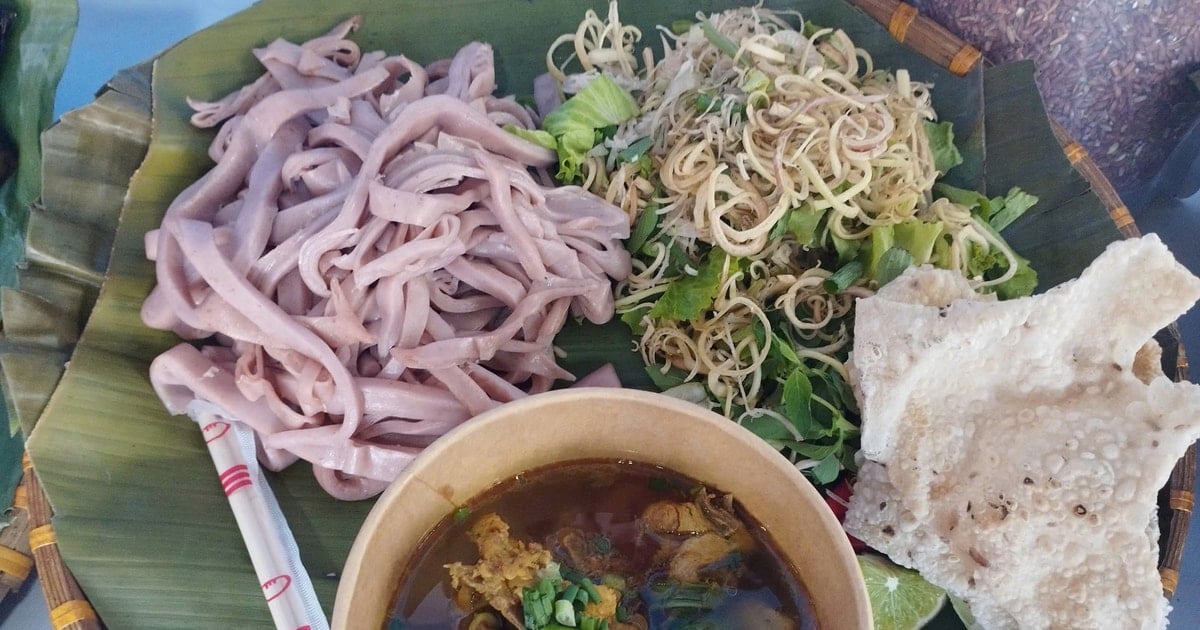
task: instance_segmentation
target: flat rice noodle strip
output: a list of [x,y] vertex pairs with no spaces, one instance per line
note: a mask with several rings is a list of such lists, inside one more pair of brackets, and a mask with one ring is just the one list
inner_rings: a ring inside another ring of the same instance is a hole
[[397,105],[411,103],[424,96],[428,80],[428,76],[423,66],[402,55],[385,57],[380,63],[388,66],[395,76],[402,77],[407,74],[409,78],[393,91],[381,97],[380,106],[380,111],[387,115],[395,113]]
[[323,424],[323,419],[315,413],[307,414],[297,412],[284,402],[278,393],[263,359],[264,352],[260,346],[255,346],[252,351],[243,352],[237,359],[234,374],[237,388],[248,401],[264,401],[283,425],[282,430],[304,428]]
[[615,278],[626,278],[632,273],[632,265],[629,258],[621,247],[612,243],[598,242],[590,238],[582,238],[573,236],[561,235],[562,241],[571,249],[576,252],[583,266],[598,276],[607,276]]
[[406,281],[444,267],[451,261],[465,253],[466,247],[460,237],[460,221],[456,215],[444,215],[433,225],[425,229],[413,239],[392,249],[386,253],[354,270],[353,275],[355,283],[360,287],[364,287],[386,276],[397,275]]
[[469,258],[459,258],[445,265],[446,270],[456,278],[480,292],[494,297],[510,308],[515,309],[528,294],[528,290],[525,284],[504,273],[490,265],[486,265]]
[[497,97],[485,94],[486,104],[486,110],[491,114],[490,118],[500,126],[504,124],[497,120],[497,114],[502,115],[513,124],[525,129],[535,129],[537,125],[530,114],[513,96]]
[[[211,128],[230,118],[243,114],[268,95],[277,91],[281,88],[271,75],[265,73],[252,83],[247,85],[217,101],[203,101],[187,98],[187,105],[196,112],[190,118],[190,124],[199,128]],[[214,162],[220,159],[214,157]]]
[[273,54],[269,47],[255,51],[261,64],[266,68],[268,73],[283,90],[315,90],[329,85],[338,79],[319,76],[312,76],[302,73],[292,64],[291,60],[284,59],[278,54]]
[[438,437],[457,426],[451,423],[436,421],[414,421],[389,418],[370,422],[360,432],[360,439],[383,445],[393,445],[423,448],[428,446]]
[[440,290],[431,291],[431,303],[444,314],[467,314],[478,311],[498,309],[504,305],[502,301],[491,295],[480,293],[473,293],[460,296],[448,294]]
[[337,218],[303,248],[300,269],[305,282],[314,293],[324,296],[329,292],[317,265],[324,250],[312,243],[327,243],[321,236],[359,225],[365,206],[369,183],[379,174],[384,163],[402,148],[429,130],[437,128],[475,139],[485,148],[532,166],[546,166],[554,162],[554,154],[547,149],[523,140],[496,127],[482,115],[455,99],[448,97],[431,96],[419,100],[406,107],[404,116],[396,119],[375,141]]
[[230,119],[227,123],[220,126],[209,145],[208,150],[208,154],[214,162],[220,162],[232,141],[234,133],[241,123],[244,118],[244,114],[238,114]]
[[362,73],[353,75],[342,81],[314,89],[283,90],[270,95],[257,104],[246,113],[242,127],[254,135],[255,145],[260,146],[272,137],[278,128],[288,121],[301,114],[327,108],[335,104],[340,99],[357,97],[381,84],[390,77],[385,68],[376,68]]
[[468,313],[442,313],[441,317],[447,324],[456,330],[467,333],[477,333],[486,330],[500,313],[499,309],[473,311]]
[[[601,198],[576,186],[568,186],[546,190],[544,204],[545,216],[556,224],[560,233],[595,238],[620,239],[628,238],[630,231],[629,220],[621,209],[606,202]],[[597,227],[604,227],[610,229],[597,234]]]
[[345,475],[383,481],[393,480],[410,461],[419,453],[419,449],[400,447],[389,447],[362,442],[356,439],[340,437],[339,425],[326,425],[318,427],[284,431],[264,436],[263,440],[266,447],[286,450],[313,464],[315,468],[325,468],[339,471]]
[[484,169],[492,193],[488,201],[488,205],[500,223],[500,227],[516,253],[517,261],[531,281],[541,281],[548,276],[546,266],[539,253],[533,237],[521,221],[512,202],[511,180],[507,171],[492,157],[480,151],[474,157]]
[[389,187],[380,182],[374,181],[369,185],[368,210],[374,216],[388,220],[426,227],[431,225],[444,215],[461,213],[477,201],[472,195],[446,194],[431,194],[412,192]]
[[236,244],[231,257],[231,263],[234,268],[244,273],[265,252],[277,211],[276,201],[283,186],[282,171],[287,158],[300,149],[305,129],[303,123],[293,121],[283,125],[272,138],[249,171],[246,189],[241,198],[242,206],[233,225]]
[[[355,100],[350,103],[350,125],[354,128],[373,137],[377,136],[388,126],[388,121],[381,116],[375,106],[364,100]],[[389,66],[383,66],[391,75],[395,76],[395,70]]]
[[364,327],[358,314],[349,303],[339,285],[335,285],[327,307],[328,314],[320,316],[299,316],[294,318],[333,348],[338,348],[354,344],[373,344],[376,338]]
[[[247,273],[247,277],[265,294],[271,295],[283,277],[294,272],[298,274],[298,259],[302,243],[334,219],[338,209],[335,205],[326,209],[324,213],[316,218],[298,232],[292,234],[257,261]],[[311,294],[305,286],[305,293]]]
[[314,147],[338,147],[352,152],[358,159],[360,166],[370,151],[372,138],[365,135],[363,131],[348,125],[327,121],[314,127],[309,131],[307,141],[308,145]]
[[[282,39],[276,39],[265,47],[252,50],[253,54],[284,89],[311,89],[346,79],[351,73],[350,67],[328,58],[311,48],[298,45]],[[353,61],[357,61],[357,55],[353,55]],[[352,45],[348,40],[342,40]]]
[[472,416],[478,415],[498,406],[498,402],[489,398],[486,392],[458,364],[429,370],[432,377],[437,380],[461,402]]
[[600,387],[619,388],[623,386],[618,373],[614,365],[610,363],[605,364],[577,380],[571,387]]
[[[291,315],[304,315],[312,305],[309,300],[311,295],[300,279],[297,271],[293,270],[282,278],[273,291],[263,291],[264,295],[271,296],[281,309]],[[258,288],[262,291],[262,287]]]
[[343,398],[346,411],[337,434],[347,440],[354,432],[362,416],[362,396],[351,375],[322,340],[281,310],[276,304],[265,297],[242,276],[238,275],[220,255],[211,237],[212,227],[200,221],[180,221],[172,225],[174,235],[189,258],[205,263],[199,270],[213,291],[227,301],[238,304],[240,310],[259,326],[265,334],[275,339],[278,346],[290,347],[320,363],[330,375],[337,386],[336,395]]
[[479,42],[471,42],[459,50],[452,59],[447,76],[448,83],[446,94],[467,102],[491,94],[495,89],[495,80],[492,47]]
[[395,276],[383,278],[378,282],[373,293],[375,305],[371,316],[376,318],[367,325],[376,339],[376,345],[372,350],[378,360],[383,361],[390,357],[389,350],[397,345],[405,319],[404,295],[407,287]]
[[437,341],[412,349],[398,348],[392,351],[393,356],[412,369],[436,369],[488,360],[499,350],[503,343],[513,338],[528,318],[535,316],[556,299],[573,296],[600,288],[608,292],[608,283],[556,279],[529,294],[495,330],[484,334]]
[[402,243],[406,232],[405,228],[386,221],[371,217],[354,234],[353,238],[345,243],[342,247],[353,245],[353,249],[349,253],[342,255],[334,253],[331,261],[332,265],[344,270],[355,270],[377,257],[379,252],[388,250],[387,244],[395,243],[398,237]]
[[149,370],[151,381],[156,393],[170,413],[178,415],[187,413],[189,405],[197,398],[208,401],[261,434],[276,433],[286,427],[264,401],[251,401],[242,394],[235,383],[233,371],[216,364],[190,344],[181,343],[162,353],[152,361]]
[[[470,417],[466,408],[447,390],[423,384],[408,383],[387,379],[359,377],[358,381],[363,392],[366,413],[377,415],[391,414],[398,415],[396,410],[401,410],[404,419],[429,420],[445,419],[451,422],[460,422]],[[340,414],[342,410],[332,406],[329,413]]]
[[406,316],[401,323],[396,345],[403,348],[412,348],[419,345],[423,334],[426,330],[432,310],[430,303],[430,288],[427,280],[422,277],[415,277],[405,283],[404,302],[404,311]]
[[347,478],[333,470],[314,466],[313,470],[315,478],[320,486],[334,498],[346,501],[354,501],[366,499],[374,496],[386,489],[389,483],[383,481],[364,478]]
[[362,26],[362,15],[354,15],[336,25],[325,34],[307,41],[300,45],[304,48],[315,51],[322,56],[333,58],[342,58],[341,65],[353,66],[360,55],[358,45],[346,38]]
[[[349,171],[357,171],[362,162],[355,153],[347,148],[334,146],[313,146],[311,140],[311,129],[306,129],[307,136],[304,148],[300,148],[287,157],[281,170],[281,176],[287,189],[292,190],[296,189],[296,184],[303,181],[302,177],[306,172],[328,163],[340,163]],[[330,191],[315,192],[310,191],[310,197],[318,197]]]
[[310,195],[321,195],[337,189],[349,183],[353,178],[353,174],[344,162],[338,161],[333,161],[318,165],[314,168],[304,172],[300,178]]
[[526,398],[528,394],[492,371],[486,367],[479,365],[469,365],[464,368],[468,375],[483,389],[490,399],[504,403]]

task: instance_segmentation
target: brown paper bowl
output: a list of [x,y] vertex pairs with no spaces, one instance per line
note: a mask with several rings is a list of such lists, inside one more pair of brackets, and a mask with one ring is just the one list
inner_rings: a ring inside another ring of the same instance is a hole
[[557,462],[589,458],[627,459],[664,466],[731,494],[766,528],[807,589],[822,630],[872,628],[870,609],[859,566],[842,529],[816,490],[786,459],[750,432],[723,417],[686,402],[658,394],[622,389],[581,388],[543,394],[505,405],[465,423],[425,450],[381,497],[365,521],[350,552],[337,593],[332,620],[333,630],[382,629],[405,561],[423,537],[439,521],[494,484],[522,472]]

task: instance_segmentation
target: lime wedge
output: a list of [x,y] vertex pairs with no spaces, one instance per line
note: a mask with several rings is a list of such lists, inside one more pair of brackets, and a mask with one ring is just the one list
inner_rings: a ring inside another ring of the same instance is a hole
[[859,555],[859,559],[874,619],[874,630],[912,630],[920,628],[937,614],[944,604],[946,596],[944,591],[926,581],[915,571],[895,565],[887,559],[876,555]]

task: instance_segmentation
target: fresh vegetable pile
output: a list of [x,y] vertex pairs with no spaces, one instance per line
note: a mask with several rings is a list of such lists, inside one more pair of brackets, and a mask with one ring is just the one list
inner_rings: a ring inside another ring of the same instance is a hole
[[659,388],[715,407],[775,445],[820,485],[854,467],[859,418],[847,370],[856,298],[868,296],[913,266],[930,265],[960,272],[976,291],[1004,299],[1032,294],[1037,274],[1005,242],[999,233],[1037,201],[1017,188],[997,199],[937,182],[961,161],[950,122],[938,122],[930,100],[930,86],[911,79],[906,70],[883,71],[841,31],[812,24],[799,16],[753,7],[739,8],[660,29],[665,53],[656,63],[651,49],[636,49],[643,33],[621,23],[615,2],[604,19],[589,11],[576,33],[561,36],[548,55],[555,94],[534,97],[543,107],[557,96],[566,100],[545,115],[542,130],[518,133],[558,152],[560,182],[580,184],[626,209],[633,227],[626,245],[634,259],[634,273],[617,287],[617,309],[634,334],[651,376]]

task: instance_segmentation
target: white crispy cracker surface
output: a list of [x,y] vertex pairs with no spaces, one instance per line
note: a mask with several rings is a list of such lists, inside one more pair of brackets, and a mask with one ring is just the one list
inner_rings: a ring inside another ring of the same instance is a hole
[[851,377],[863,414],[862,465],[844,526],[852,534],[967,601],[984,628],[1163,628],[1167,607],[1157,569],[1158,543],[1153,523],[1157,495],[1178,458],[1200,435],[1200,387],[1159,376],[1145,383],[1132,370],[1139,348],[1200,298],[1200,281],[1176,262],[1156,236],[1115,242],[1078,278],[1036,297],[1002,302],[975,300],[953,273],[925,268],[910,270],[871,298],[858,300]]

